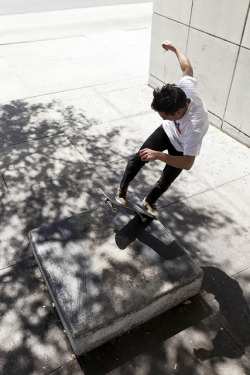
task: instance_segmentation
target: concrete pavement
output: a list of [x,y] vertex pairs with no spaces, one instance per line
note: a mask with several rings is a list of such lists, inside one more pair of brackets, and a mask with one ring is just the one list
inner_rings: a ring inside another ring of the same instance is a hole
[[[80,213],[99,204],[99,197],[95,192],[96,182],[103,175],[107,184],[117,184],[126,163],[126,159],[159,124],[161,119],[150,108],[152,90],[147,85],[149,58],[152,3],[142,3],[21,15],[1,16],[0,59],[1,88],[0,187],[1,221],[0,274],[1,282],[0,371],[2,375],[73,374],[103,374],[122,375],[135,374],[222,375],[230,373],[244,375],[250,374],[250,310],[249,269],[250,183],[249,149],[212,126],[205,138],[202,151],[191,171],[183,173],[159,203],[162,223],[204,270],[203,291],[187,305],[181,305],[80,358],[76,359],[64,332],[27,241],[27,232],[31,229]],[[158,176],[161,167],[160,163],[147,165],[130,189],[142,197]]]

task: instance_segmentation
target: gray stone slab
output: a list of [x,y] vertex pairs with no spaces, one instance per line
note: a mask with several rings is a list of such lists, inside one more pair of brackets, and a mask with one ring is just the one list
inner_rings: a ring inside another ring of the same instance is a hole
[[10,197],[8,193],[2,194],[0,192],[0,210],[1,214],[0,227],[0,270],[10,266],[19,262],[32,256],[32,251],[27,238],[23,230],[22,224],[19,218],[16,210]]
[[205,276],[208,272],[214,275],[214,277],[223,279],[224,281],[211,288],[207,291],[203,291],[202,295],[205,300],[211,307],[214,313],[222,324],[238,344],[244,351],[250,359],[250,299],[249,286],[250,272],[249,267],[247,270],[243,271],[231,278],[219,268],[209,267],[204,267]]
[[31,96],[31,92],[29,91],[25,85],[15,74],[1,56],[0,58],[1,79],[2,85],[2,89],[0,93],[0,102],[2,103],[7,102],[21,98],[23,98]]
[[[152,125],[152,118],[155,118],[155,114],[149,113],[139,116],[132,117],[102,124],[102,123],[85,127],[84,129],[79,129],[78,133],[74,128],[68,128],[65,132],[76,147],[81,153],[91,164],[98,165],[108,161],[112,161],[116,163],[119,160],[126,158],[138,150],[147,138],[156,128],[155,124],[158,126],[158,122],[154,123]],[[148,131],[149,126],[152,128]],[[111,166],[114,170],[114,165]]]
[[19,217],[23,225],[25,234],[32,229],[51,223],[96,207],[100,202],[100,196],[97,192],[97,187],[104,187],[101,178],[95,173],[93,169],[85,165],[85,168],[80,172],[68,175],[64,177],[46,180],[27,189],[12,188],[11,193],[12,199],[14,203]]
[[33,95],[40,95],[83,87],[130,78],[135,78],[143,76],[141,69],[142,68],[127,60],[124,65],[124,57],[120,56],[87,37],[81,35],[76,37],[45,40],[38,43],[27,43],[24,48],[22,44],[16,44],[1,46],[1,55],[4,61],[24,84]]
[[209,133],[204,137],[201,152],[201,154],[196,158],[195,163],[191,170],[202,181],[210,188],[214,188],[250,174],[250,164],[245,162],[250,158],[250,149],[235,140],[226,134],[215,128],[215,132]]
[[3,179],[0,173],[0,197],[2,197],[4,193],[8,192],[7,191],[7,188]]
[[[170,206],[161,210],[161,222],[168,227],[168,229],[187,250],[194,260],[201,266],[211,266],[219,268],[229,276],[232,276],[250,266],[249,243],[249,224],[250,222],[248,206],[249,198],[249,175],[219,187],[216,189],[191,197],[186,200]],[[222,281],[219,275],[212,276],[204,279],[203,287],[205,289]]]
[[36,139],[55,134],[62,133],[62,130],[58,126],[58,124],[51,115],[55,103],[51,103],[45,106],[43,103],[31,104],[27,101],[17,100],[4,105],[0,106],[0,147],[23,142],[32,139]]
[[115,214],[111,210],[104,202],[102,206],[45,227],[30,231],[30,238],[36,258],[47,284],[75,353],[79,355],[96,347],[141,323],[195,295],[199,292],[203,272],[193,261],[161,224],[156,221],[150,221],[143,223],[137,215],[131,215],[123,208],[119,208]]
[[0,291],[1,297],[0,312],[1,316],[0,337],[0,373],[3,375],[13,374],[26,375],[42,375],[47,374],[73,359],[72,358],[73,352],[68,342],[66,334],[62,331],[62,327],[57,314],[51,305],[51,299],[47,288],[43,282],[41,274],[33,257],[32,259],[18,264],[15,266],[0,271]]
[[0,166],[8,188],[21,187],[25,188],[41,181],[60,176],[65,176],[73,172],[79,171],[86,166],[86,161],[64,134],[62,135],[59,134],[37,140],[30,141],[11,146],[8,146],[0,149]]
[[[140,4],[117,4],[112,6],[102,6],[86,8],[71,9],[73,3],[67,3],[70,9],[47,12],[37,12],[22,14],[17,14],[2,16],[0,28],[1,32],[1,44],[36,41],[48,39],[67,38],[71,36],[82,35],[104,32],[106,33],[112,31],[116,34],[118,30],[132,30],[149,28],[151,24],[152,10],[152,2]],[[83,4],[86,5],[86,0]],[[60,7],[63,5],[60,2]],[[99,1],[103,5],[105,4]]]
[[102,375],[106,374],[113,375],[127,374],[132,375],[136,374],[145,375],[153,374],[162,375],[215,375],[226,375],[230,373],[235,375],[248,374],[250,362],[242,350],[212,314],[207,305],[194,297],[188,305],[182,304],[161,315],[108,343],[79,358],[80,363],[85,375]]

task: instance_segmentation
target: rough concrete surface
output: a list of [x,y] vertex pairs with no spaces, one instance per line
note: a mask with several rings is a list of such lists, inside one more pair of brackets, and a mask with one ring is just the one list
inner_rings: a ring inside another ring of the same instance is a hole
[[165,311],[198,294],[202,283],[203,272],[158,221],[149,219],[144,223],[138,215],[131,214],[123,208],[119,208],[115,214],[104,201],[103,204],[83,213],[38,229],[32,230],[29,234],[35,256],[47,284],[73,348],[76,354],[81,355]]
[[[128,157],[160,123],[160,119],[150,108],[152,91],[147,85],[148,80],[152,3],[135,3],[112,6],[0,16],[0,70],[1,74],[0,111],[0,208],[0,255],[1,259],[0,308],[0,375],[94,375],[229,375],[246,375],[250,374],[249,335],[249,253],[249,202],[250,198],[249,163],[249,149],[212,126],[205,138],[201,152],[192,169],[182,173],[159,203],[161,223],[204,271],[202,293],[187,305],[182,304],[76,359],[56,311],[51,305],[52,301],[36,262],[27,246],[27,233],[31,230],[94,208],[100,203],[96,192],[99,185],[117,184]],[[160,172],[160,163],[149,163],[135,179],[130,189],[142,199]],[[215,89],[204,73],[200,79],[209,94]],[[163,53],[160,57],[178,75],[178,66]],[[163,39],[178,37],[172,27],[162,30]],[[190,60],[193,55],[199,55],[192,49]]]

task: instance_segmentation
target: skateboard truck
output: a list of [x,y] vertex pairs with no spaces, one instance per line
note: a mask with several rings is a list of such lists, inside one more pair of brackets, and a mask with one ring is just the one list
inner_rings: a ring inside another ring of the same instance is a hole
[[103,199],[105,200],[107,204],[111,207],[112,212],[116,212],[117,211],[117,207],[115,207],[115,205],[107,198]]

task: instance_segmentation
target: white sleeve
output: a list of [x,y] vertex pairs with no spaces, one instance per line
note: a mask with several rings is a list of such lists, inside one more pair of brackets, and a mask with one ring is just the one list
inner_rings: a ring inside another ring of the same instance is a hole
[[190,76],[185,76],[178,82],[177,86],[182,89],[184,90],[182,91],[189,90],[196,90],[198,84],[196,79]]
[[203,136],[201,132],[197,131],[193,131],[186,134],[185,137],[184,148],[183,155],[195,156],[199,155],[200,150]]

